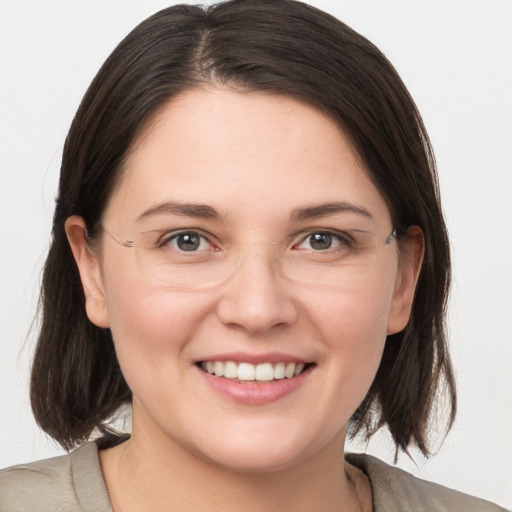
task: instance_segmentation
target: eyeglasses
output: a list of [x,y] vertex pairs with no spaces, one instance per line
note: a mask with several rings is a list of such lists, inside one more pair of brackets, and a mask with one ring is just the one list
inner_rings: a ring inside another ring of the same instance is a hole
[[185,229],[172,231],[152,230],[139,232],[128,239],[104,227],[105,232],[121,246],[134,249],[139,271],[158,286],[181,289],[194,289],[211,287],[228,281],[255,251],[260,251],[260,257],[267,258],[275,274],[300,283],[334,287],[340,284],[362,278],[370,272],[376,260],[380,250],[388,246],[397,238],[395,230],[382,241],[376,233],[365,229],[345,228],[341,226],[334,230],[311,230],[297,234],[282,242],[222,241],[212,234],[195,229]]

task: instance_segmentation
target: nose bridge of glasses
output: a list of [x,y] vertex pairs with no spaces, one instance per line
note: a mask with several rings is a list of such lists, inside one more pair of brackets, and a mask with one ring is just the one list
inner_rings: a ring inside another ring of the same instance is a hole
[[241,244],[243,246],[248,246],[252,245],[259,246],[275,246],[279,244],[281,242],[277,241],[272,241],[264,242],[266,241],[261,241],[243,240]]
[[237,248],[233,253],[231,272],[234,274],[244,270],[260,276],[261,279],[264,274],[272,275],[275,279],[280,273],[280,262],[282,254],[280,254],[282,247],[280,242],[274,241],[245,240],[240,242]]
[[271,241],[265,242],[265,241],[243,240],[238,247],[238,250],[234,251],[235,255],[234,259],[235,263],[235,268],[237,268],[245,261],[253,255],[259,262],[263,261],[267,253],[271,253],[271,260],[276,260],[277,258],[280,242],[276,241]]

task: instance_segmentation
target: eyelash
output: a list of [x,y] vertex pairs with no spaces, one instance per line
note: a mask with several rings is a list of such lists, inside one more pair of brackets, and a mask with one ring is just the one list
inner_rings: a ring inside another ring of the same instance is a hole
[[[346,247],[351,247],[352,243],[351,237],[347,233],[327,230],[316,230],[309,232],[303,237],[299,243],[293,245],[294,248],[303,243],[315,235],[320,235],[324,236],[327,235],[333,238],[333,243],[335,239],[339,241],[337,245],[342,245]],[[326,252],[330,250],[335,250],[337,247],[330,247],[324,250],[320,250],[308,249],[314,252]]]
[[[166,234],[157,242],[157,247],[164,247],[174,241],[178,240],[178,237],[187,235],[198,236],[202,241],[206,241],[210,246],[214,245],[209,238],[197,230],[190,229]],[[197,252],[195,251],[185,251],[176,247],[175,249],[181,252]]]
[[[327,235],[338,241],[338,244],[346,246],[351,246],[352,242],[351,238],[347,233],[328,230],[312,230],[303,235],[299,242],[293,244],[292,249],[296,248],[315,235]],[[218,247],[211,241],[209,237],[203,234],[198,230],[191,229],[170,233],[168,233],[159,239],[156,247],[164,247],[171,242],[176,241],[178,237],[187,235],[198,236],[200,237],[201,241],[206,241],[208,245],[213,246],[213,250],[218,250]],[[315,251],[313,248],[307,249],[313,252],[326,252],[334,248],[330,247],[324,250],[320,249]],[[175,249],[181,252],[200,252],[198,251],[186,251],[175,247]]]

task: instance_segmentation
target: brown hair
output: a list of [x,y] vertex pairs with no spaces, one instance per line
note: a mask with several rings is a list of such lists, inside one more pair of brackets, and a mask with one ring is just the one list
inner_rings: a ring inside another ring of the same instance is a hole
[[140,24],[118,45],[93,80],[75,116],[64,147],[59,188],[59,208],[56,214],[52,241],[43,276],[41,297],[42,325],[32,368],[31,399],[35,417],[41,428],[68,450],[89,436],[95,428],[108,433],[108,418],[123,404],[131,401],[131,393],[119,369],[109,329],[96,328],[86,317],[83,290],[64,229],[64,219],[76,214],[84,217],[89,236],[97,237],[106,203],[123,169],[123,162],[139,130],[170,98],[187,89],[211,84],[243,91],[268,91],[293,96],[322,110],[335,120],[349,138],[387,202],[399,237],[412,225],[418,225],[425,236],[425,256],[408,325],[404,331],[388,336],[382,361],[369,392],[351,420],[351,433],[370,437],[377,429],[387,425],[398,450],[415,444],[425,455],[429,452],[427,432],[439,392],[445,391],[449,400],[448,429],[455,415],[455,386],[445,338],[445,309],[450,277],[449,246],[439,198],[435,162],[427,134],[414,102],[391,64],[375,46],[340,21],[315,8],[292,0],[232,0],[208,7],[178,5],[162,10]]

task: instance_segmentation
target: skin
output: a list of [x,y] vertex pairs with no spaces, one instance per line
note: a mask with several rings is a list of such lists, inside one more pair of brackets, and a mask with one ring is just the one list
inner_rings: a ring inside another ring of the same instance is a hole
[[[342,460],[348,421],[371,385],[379,364],[387,335],[402,330],[407,323],[422,257],[421,237],[414,228],[401,240],[400,259],[396,240],[381,249],[371,270],[360,279],[335,287],[293,282],[276,273],[271,261],[270,242],[282,240],[298,229],[331,227],[336,215],[297,223],[289,218],[294,209],[343,200],[366,208],[382,241],[393,231],[388,206],[338,127],[317,110],[286,96],[203,89],[188,91],[175,98],[147,125],[132,147],[123,176],[108,204],[103,224],[116,233],[134,233],[136,217],[153,205],[170,200],[211,206],[221,214],[217,220],[180,218],[176,221],[243,242],[251,242],[235,272],[226,282],[205,289],[175,290],[161,287],[140,272],[134,250],[122,247],[105,234],[92,250],[85,242],[81,217],[69,217],[65,227],[83,281],[88,316],[95,325],[111,328],[121,369],[133,393],[133,430],[131,440],[99,454],[109,494],[116,510],[305,510],[372,510],[371,489],[365,475]],[[282,351],[315,364],[300,387],[279,400],[261,405],[239,404],[211,389],[195,362],[230,351],[256,355]]]

